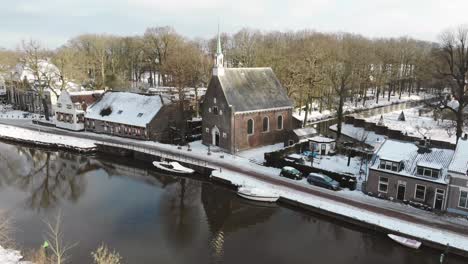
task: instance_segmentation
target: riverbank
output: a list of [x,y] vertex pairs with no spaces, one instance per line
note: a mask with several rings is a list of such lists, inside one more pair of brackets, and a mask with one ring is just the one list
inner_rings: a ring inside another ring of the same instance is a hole
[[32,262],[26,261],[22,261],[23,257],[19,251],[10,249],[4,249],[1,245],[0,247],[0,263],[5,264],[33,264]]
[[[176,146],[152,142],[141,141],[87,133],[82,133],[88,139],[93,138],[94,143],[109,144],[129,152],[137,152],[156,157],[163,155],[167,158],[186,162],[190,160],[202,160],[206,168],[213,169],[213,178],[236,186],[247,185],[278,190],[284,200],[299,207],[313,211],[317,210],[354,224],[358,222],[362,225],[372,229],[401,234],[423,240],[426,245],[439,249],[443,249],[448,242],[453,248],[451,252],[468,257],[468,222],[463,219],[443,217],[422,210],[383,203],[369,199],[365,196],[359,197],[353,192],[332,192],[308,185],[303,182],[296,182],[278,177],[279,169],[261,166],[250,161],[249,159],[212,150],[209,155],[207,148],[198,141],[190,144],[190,149],[186,147],[181,148]],[[54,129],[47,132],[31,131],[33,137],[37,133],[54,135]],[[72,142],[80,144],[81,137]],[[133,156],[143,156],[139,154]]]

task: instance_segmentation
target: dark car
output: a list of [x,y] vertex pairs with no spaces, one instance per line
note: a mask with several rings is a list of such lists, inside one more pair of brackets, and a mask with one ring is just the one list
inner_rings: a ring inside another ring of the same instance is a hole
[[313,185],[329,189],[333,190],[337,190],[341,187],[340,186],[338,182],[325,175],[316,173],[310,173],[307,178],[308,183]]
[[302,173],[298,170],[294,168],[289,166],[284,166],[286,167],[283,167],[280,173],[280,176],[292,179],[302,179],[303,176]]

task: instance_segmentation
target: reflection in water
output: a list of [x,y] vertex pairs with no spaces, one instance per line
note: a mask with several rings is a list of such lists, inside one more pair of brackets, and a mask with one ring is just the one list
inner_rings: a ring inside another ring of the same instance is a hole
[[2,151],[1,158],[3,165],[7,169],[3,169],[0,178],[0,187],[13,186],[30,194],[24,204],[30,208],[39,210],[53,208],[59,203],[62,198],[72,202],[76,202],[86,189],[86,181],[83,175],[91,169],[88,165],[88,160],[84,157],[62,152],[37,151],[33,149],[18,147],[10,147],[6,147],[7,151]]
[[[285,263],[390,263],[438,263],[439,252],[425,248],[415,251],[401,247],[381,234],[371,233],[330,219],[277,206],[254,203],[238,197],[234,192],[207,182],[157,173],[148,165],[131,161],[74,155],[66,153],[37,150],[0,143],[0,210],[14,209],[18,231],[15,237],[18,243],[26,248],[41,246],[44,228],[42,218],[55,216],[55,209],[61,208],[64,216],[64,232],[70,241],[80,243],[72,252],[72,263],[91,263],[90,252],[104,242],[124,256],[126,263],[175,263],[257,263],[262,264]],[[465,263],[462,259],[450,258],[447,263]]]

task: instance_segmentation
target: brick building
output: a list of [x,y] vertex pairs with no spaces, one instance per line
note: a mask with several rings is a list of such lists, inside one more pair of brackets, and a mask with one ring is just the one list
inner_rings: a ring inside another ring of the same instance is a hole
[[224,68],[220,40],[218,36],[218,46],[212,76],[206,92],[202,108],[202,140],[203,144],[217,146],[230,153],[251,148],[283,142],[288,133],[292,128],[292,115],[293,105],[286,92],[275,75],[271,68]]

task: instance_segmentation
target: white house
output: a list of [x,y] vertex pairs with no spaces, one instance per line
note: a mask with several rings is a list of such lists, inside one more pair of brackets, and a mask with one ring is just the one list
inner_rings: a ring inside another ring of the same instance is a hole
[[312,149],[320,155],[327,155],[334,152],[335,150],[336,144],[336,140],[331,138],[320,136],[315,136],[311,138],[309,138],[309,142],[311,149]]
[[84,117],[87,107],[94,103],[102,94],[105,91],[101,90],[97,90],[95,91],[91,91],[71,92],[63,91],[59,97],[55,108],[56,120],[56,127],[77,131],[84,130]]

